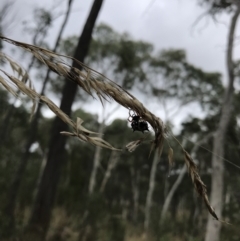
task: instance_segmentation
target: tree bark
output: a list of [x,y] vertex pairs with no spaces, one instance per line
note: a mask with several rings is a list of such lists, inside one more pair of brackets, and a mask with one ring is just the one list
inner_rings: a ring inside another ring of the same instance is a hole
[[[60,131],[67,130],[67,125],[59,119],[55,118],[52,128],[46,167],[45,167],[41,181],[32,212],[27,230],[25,234],[25,240],[44,240],[48,229],[53,205],[57,189],[58,182],[60,177],[60,171],[65,159],[65,152],[66,136],[60,135]],[[95,23],[103,2],[103,0],[95,0],[93,4],[89,15],[78,43],[74,56],[79,61],[83,62],[87,54],[89,47],[92,33]],[[66,80],[62,94],[62,98],[60,106],[61,110],[70,116],[72,106],[77,89],[77,85],[70,81]],[[78,67],[76,62],[73,61],[72,67]]]
[[[231,117],[233,105],[234,85],[234,78],[235,80],[234,71],[234,65],[232,57],[234,39],[234,35],[238,18],[240,13],[240,4],[239,2],[237,8],[231,20],[230,28],[228,37],[227,54],[226,59],[227,63],[228,81],[228,85],[225,91],[222,105],[222,109],[219,124],[215,133],[213,143],[213,152],[216,155],[212,155],[212,173],[211,188],[210,203],[215,209],[216,214],[218,215],[219,219],[221,219],[222,215],[223,198],[224,178],[224,162],[222,157],[224,157],[224,148],[226,136],[227,128]],[[207,227],[205,238],[205,241],[219,241],[220,239],[221,222],[215,221],[209,214],[208,218]]]
[[[96,183],[97,173],[98,168],[100,164],[101,152],[101,148],[100,146],[96,146],[95,151],[93,162],[93,166],[90,177],[88,190],[90,195],[91,194],[94,192],[94,191]],[[100,125],[98,131],[99,134],[103,134],[104,124],[105,123],[104,120],[103,120]]]
[[152,199],[155,185],[155,178],[157,169],[157,165],[159,162],[160,158],[157,151],[155,151],[155,155],[154,156],[152,165],[150,175],[149,184],[149,188],[147,194],[145,209],[145,215],[144,228],[147,233],[149,228],[150,222],[150,216],[152,203]]
[[[9,189],[9,191],[7,199],[7,204],[5,209],[5,213],[6,215],[10,220],[9,224],[9,228],[13,229],[15,225],[14,214],[16,205],[17,197],[20,187],[27,165],[30,153],[30,148],[32,145],[36,140],[37,133],[41,111],[41,109],[42,105],[39,104],[37,108],[36,112],[30,125],[28,138],[24,147],[24,151],[19,164],[18,168],[11,185]],[[71,8],[72,0],[70,0],[68,6],[66,14],[58,35],[53,51],[54,52],[56,51],[59,45],[62,35],[64,29],[68,20]],[[44,81],[41,92],[41,95],[43,95],[45,91],[46,85],[49,79],[50,71],[52,70],[48,69]],[[29,70],[33,64],[33,59],[30,65]]]
[[119,160],[119,156],[120,154],[116,151],[112,151],[111,154],[108,164],[107,170],[106,171],[102,182],[100,188],[100,193],[103,193],[105,189],[106,185],[108,181],[111,176],[112,171],[116,166]]
[[140,170],[135,171],[133,167],[130,168],[132,182],[132,186],[133,200],[133,219],[134,223],[137,223],[138,216],[139,204],[139,188],[140,174]]
[[165,218],[166,214],[168,210],[173,197],[177,189],[181,183],[184,177],[187,170],[186,166],[184,165],[181,169],[179,174],[178,177],[174,183],[165,200],[164,203],[161,214],[160,221],[160,225],[162,224]]
[[[93,166],[92,171],[90,177],[89,184],[88,188],[89,194],[92,194],[94,191],[96,183],[97,173],[99,165],[100,165],[101,151],[102,150],[100,146],[96,146],[95,151],[93,162]],[[105,112],[103,108],[103,114],[102,112],[103,119],[99,127],[98,132],[101,136],[104,132],[104,128],[105,124],[108,119],[119,107],[120,106],[116,106],[105,118],[104,115]],[[111,171],[115,166],[117,163],[112,166],[114,167],[108,165],[108,168],[112,168],[109,170],[105,173],[106,180],[102,180],[107,182],[109,177],[108,175],[111,175]],[[116,160],[117,157],[111,155],[110,160],[109,160],[111,164],[111,160],[113,156]],[[101,189],[103,187],[100,187],[100,192],[102,192]],[[104,185],[105,185],[107,184],[105,183],[101,183]],[[104,190],[105,186],[103,188]],[[118,161],[117,159],[116,161]],[[113,152],[112,153],[113,155]],[[107,174],[107,177],[106,175]]]

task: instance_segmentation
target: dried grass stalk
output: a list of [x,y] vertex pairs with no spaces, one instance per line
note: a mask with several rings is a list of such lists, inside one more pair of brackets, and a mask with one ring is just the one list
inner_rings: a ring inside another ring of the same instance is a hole
[[[25,69],[21,67],[18,63],[14,61],[4,53],[0,52],[0,60],[4,62],[9,64],[13,72],[13,73],[17,74],[17,78],[21,83],[18,84],[23,86],[26,86],[25,85],[34,90],[34,87],[31,80],[30,79],[28,74],[25,70]],[[19,93],[19,91],[15,91],[7,82],[1,75],[0,77],[0,81],[4,88],[10,93],[16,97],[18,97]],[[33,100],[33,104],[30,119],[31,119],[34,113],[36,106],[36,102],[37,101]],[[11,76],[5,72],[1,70],[6,76]],[[13,84],[11,81],[10,84]],[[21,93],[25,94],[24,92]],[[12,81],[14,82],[13,79]]]
[[200,196],[202,197],[211,215],[217,220],[219,220],[213,208],[210,204],[208,199],[206,186],[201,179],[198,173],[196,164],[193,161],[191,157],[187,151],[183,150],[184,152],[185,162],[187,166],[189,172],[193,183],[195,188],[195,189],[199,195]]
[[136,151],[134,150],[140,145],[143,140],[143,138],[135,141],[133,141],[131,142],[126,145],[126,149],[130,152]]
[[9,64],[13,72],[18,74],[17,78],[22,82],[24,83],[28,83],[29,87],[32,88],[33,88],[33,86],[28,74],[23,67],[18,64],[18,63],[14,61],[9,57],[5,54],[1,52],[0,53],[0,60],[4,62]]
[[[58,74],[67,78],[75,82],[90,95],[94,97],[98,97],[102,103],[104,99],[113,99],[121,105],[130,110],[133,110],[136,114],[140,116],[149,123],[152,127],[155,133],[155,139],[153,143],[153,148],[158,149],[159,153],[162,147],[161,140],[165,135],[165,127],[162,120],[156,116],[144,107],[142,103],[139,101],[132,95],[114,82],[109,79],[105,76],[90,68],[85,65],[72,57],[60,55],[48,50],[32,45],[20,42],[15,41],[6,37],[0,36],[0,40],[1,39],[12,44],[20,47],[30,52],[41,62],[46,65],[52,70]],[[74,68],[67,64],[70,60],[74,61],[80,68]]]
[[[91,144],[96,145],[113,150],[120,150],[115,148],[107,142],[97,136],[92,136],[94,133],[94,135],[98,135],[99,134],[88,130],[82,126],[83,121],[79,118],[78,117],[76,122],[75,122],[70,119],[68,115],[67,115],[60,109],[48,98],[46,96],[42,96],[22,82],[13,76],[9,75],[9,74],[2,70],[0,70],[0,71],[8,77],[11,82],[15,84],[15,85],[21,92],[25,94],[32,99],[33,103],[34,103],[33,108],[33,112],[36,105],[37,100],[40,100],[48,106],[59,118],[70,126],[74,129],[73,133],[68,132],[64,132],[60,133],[63,134],[70,136],[75,136],[79,138],[80,140],[91,143]],[[5,79],[0,76],[0,81],[5,88],[10,91],[9,86],[5,80]]]
[[5,89],[10,93],[16,97],[18,96],[16,91],[12,88],[2,76],[0,76],[0,82]]
[[[32,53],[37,59],[59,75],[67,78],[76,83],[91,96],[96,97],[103,103],[103,99],[107,100],[112,99],[129,110],[131,110],[148,122],[152,127],[155,133],[155,139],[152,143],[150,153],[151,154],[152,150],[157,149],[159,156],[161,155],[165,138],[167,135],[167,131],[161,119],[157,117],[143,106],[143,104],[127,91],[103,75],[85,65],[72,57],[60,55],[45,49],[32,45],[15,41],[6,37],[0,36],[1,39],[9,43],[20,47]],[[34,89],[30,81],[28,85],[26,83],[29,78],[27,74],[17,63],[13,61],[4,54],[0,54],[0,57],[8,61],[14,71],[18,73],[18,78],[14,77],[2,70],[0,70],[21,92],[29,96],[33,102],[33,111],[37,101],[40,100],[46,104],[56,115],[73,128],[73,132],[60,132],[64,135],[76,137],[83,141],[106,148],[114,150],[118,150],[102,139],[95,133],[88,130],[82,126],[83,121],[79,117],[76,122],[72,120],[63,112],[49,99],[45,96],[39,95]],[[207,195],[206,186],[202,181],[197,171],[197,167],[188,153],[183,148],[186,164],[196,190],[203,199],[211,215],[218,220],[218,218],[210,204]],[[16,96],[14,89],[10,87],[6,80],[0,76],[0,82],[6,90]],[[129,143],[126,147],[130,152],[134,151],[142,141],[141,139]],[[170,148],[168,157],[170,165],[172,165],[173,157],[173,150]],[[70,60],[74,61],[77,64],[79,68],[72,67],[67,64]]]

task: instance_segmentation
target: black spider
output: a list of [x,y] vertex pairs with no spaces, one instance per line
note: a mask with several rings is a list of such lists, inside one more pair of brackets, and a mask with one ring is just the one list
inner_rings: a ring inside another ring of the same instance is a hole
[[142,131],[140,132],[144,133],[144,131],[149,131],[147,122],[143,120],[140,116],[135,114],[131,115],[130,111],[129,114],[129,116],[128,121],[131,122],[131,126],[133,130],[133,132],[136,131]]

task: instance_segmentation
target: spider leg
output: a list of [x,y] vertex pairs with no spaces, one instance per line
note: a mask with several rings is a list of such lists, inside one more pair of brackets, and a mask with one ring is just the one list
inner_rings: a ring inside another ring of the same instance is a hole
[[[134,121],[132,120],[132,116],[129,116],[127,120],[130,122]],[[130,118],[131,118],[131,119],[130,120]]]

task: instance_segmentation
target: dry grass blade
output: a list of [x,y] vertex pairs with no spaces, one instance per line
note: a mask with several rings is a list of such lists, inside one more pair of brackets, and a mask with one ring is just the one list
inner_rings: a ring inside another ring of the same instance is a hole
[[77,121],[76,122],[75,127],[74,127],[77,133],[84,133],[88,135],[91,134],[98,134],[98,133],[90,131],[83,127],[82,124],[84,122],[81,118],[77,117]]
[[114,148],[114,147],[107,142],[102,139],[98,137],[88,136],[88,134],[79,133],[75,132],[71,133],[72,132],[68,132],[62,131],[64,132],[60,132],[60,134],[68,136],[76,137],[80,140],[98,146],[109,149],[116,151],[121,151],[121,149]]
[[67,115],[53,103],[50,99],[45,96],[41,96],[40,98],[42,102],[44,102],[49,108],[54,113],[63,121],[67,124],[71,126],[72,127],[74,127],[75,126],[73,121],[70,119],[68,115]]
[[208,199],[206,186],[201,179],[198,173],[196,164],[193,161],[189,153],[184,150],[183,150],[184,152],[185,162],[187,166],[188,170],[189,174],[190,173],[192,181],[197,192],[203,199],[211,215],[217,220],[218,220],[218,218],[213,208],[210,204]]
[[[162,151],[165,138],[167,137],[167,130],[162,120],[149,111],[143,104],[127,91],[100,73],[88,67],[74,58],[68,56],[60,55],[45,49],[32,45],[20,42],[1,36],[0,39],[1,39],[9,43],[20,47],[31,53],[41,62],[49,67],[53,71],[59,75],[71,80],[77,84],[90,95],[98,98],[103,104],[103,99],[107,100],[112,99],[124,107],[135,112],[139,116],[151,125],[155,133],[155,138],[152,142],[150,153],[154,150],[158,151],[158,155],[161,156]],[[91,136],[97,134],[88,130],[82,126],[83,121],[81,119],[77,119],[76,123],[73,121],[64,113],[50,100],[46,96],[41,96],[34,90],[30,81],[27,87],[26,81],[29,79],[27,73],[22,70],[19,65],[14,62],[3,54],[1,54],[0,57],[8,61],[13,70],[23,79],[20,80],[12,76],[0,69],[21,92],[29,96],[33,101],[35,106],[37,100],[40,100],[46,104],[56,115],[73,128],[74,132],[60,132],[64,135],[76,137],[81,140],[96,145],[113,150],[118,150],[110,145],[110,144],[97,136]],[[211,215],[218,220],[218,218],[208,201],[206,186],[202,181],[197,171],[197,167],[188,153],[187,153],[182,146],[184,152],[185,160],[189,172],[196,190],[203,199]],[[130,152],[135,150],[143,140],[138,140],[129,143],[126,147]],[[10,93],[15,94],[14,90],[8,85],[4,78],[0,78],[1,83]],[[170,165],[172,165],[173,159],[173,151],[171,147],[168,156]],[[78,68],[73,67],[68,64],[69,60],[74,61],[78,66]],[[177,142],[181,145],[177,139],[175,138]]]
[[0,82],[5,89],[10,93],[16,97],[18,96],[16,91],[12,88],[2,76],[0,76]]
[[[30,120],[31,119],[35,111],[37,100],[39,99],[40,95],[33,89],[29,87],[23,82],[17,79],[16,77],[12,76],[4,71],[0,69],[0,70],[4,75],[8,77],[11,82],[24,94],[25,94],[29,97],[30,97],[33,103],[31,114]],[[8,87],[5,81],[5,85],[3,85],[8,91]],[[18,94],[14,91],[13,95],[15,96]],[[13,92],[9,90],[10,94],[11,93]],[[4,80],[3,78],[2,80]]]
[[32,83],[27,72],[16,62],[14,61],[9,57],[5,54],[1,52],[0,53],[0,57],[1,61],[6,62],[4,63],[9,63],[10,66],[13,72],[18,74],[18,76],[17,76],[20,81],[24,83],[28,83],[29,87],[33,88],[32,85]]
[[[88,67],[82,63],[71,57],[57,54],[45,49],[32,45],[15,41],[6,37],[0,36],[1,39],[12,44],[20,47],[30,52],[40,61],[46,65],[55,72],[60,75],[72,80],[76,83],[90,95],[98,97],[101,103],[103,99],[107,99],[109,98],[114,100],[121,105],[130,110],[133,110],[136,114],[140,116],[151,125],[155,133],[155,139],[153,143],[153,148],[156,149],[157,148],[159,153],[161,153],[162,144],[162,140],[165,136],[165,127],[162,120],[146,109],[140,101],[139,101],[132,95],[114,82],[109,79],[105,76]],[[80,68],[74,68],[67,64],[70,60],[74,61]]]
[[[18,86],[22,86],[24,88],[23,86],[25,85],[34,90],[33,84],[32,83],[27,72],[16,62],[14,61],[4,53],[0,52],[0,59],[4,62],[9,64],[13,72],[13,73],[17,73],[17,80],[23,83],[18,83],[17,87]],[[8,85],[0,75],[1,79],[1,83],[8,92],[12,94],[16,97],[18,97],[18,92],[17,92]],[[30,120],[31,120],[36,108],[36,101],[32,98],[33,103],[31,113]],[[14,82],[13,77],[6,73],[7,72],[2,71],[9,79],[12,78],[12,82]],[[24,94],[25,94],[23,90],[22,92]],[[15,84],[16,86],[16,83]]]
[[128,151],[131,152],[135,151],[135,150],[140,144],[143,140],[143,137],[142,139],[138,139],[140,140],[133,141],[129,143],[125,146]]
[[[110,145],[109,143],[98,137],[94,136],[90,136],[90,134],[98,134],[88,130],[81,125],[84,122],[79,118],[78,118],[76,123],[70,119],[68,115],[67,115],[53,103],[50,99],[45,96],[42,96],[37,93],[34,89],[32,89],[22,82],[13,76],[9,75],[9,74],[2,70],[1,71],[10,79],[8,80],[12,81],[19,90],[26,95],[31,98],[34,104],[33,107],[35,107],[36,103],[39,99],[48,106],[50,110],[54,113],[63,121],[73,128],[73,129],[77,131],[78,132],[69,133],[65,132],[61,133],[70,136],[75,136],[84,141],[96,145],[113,150],[119,150]],[[2,77],[1,79],[0,77],[0,81],[7,90],[9,87]],[[12,89],[9,89],[10,94],[10,90]]]

